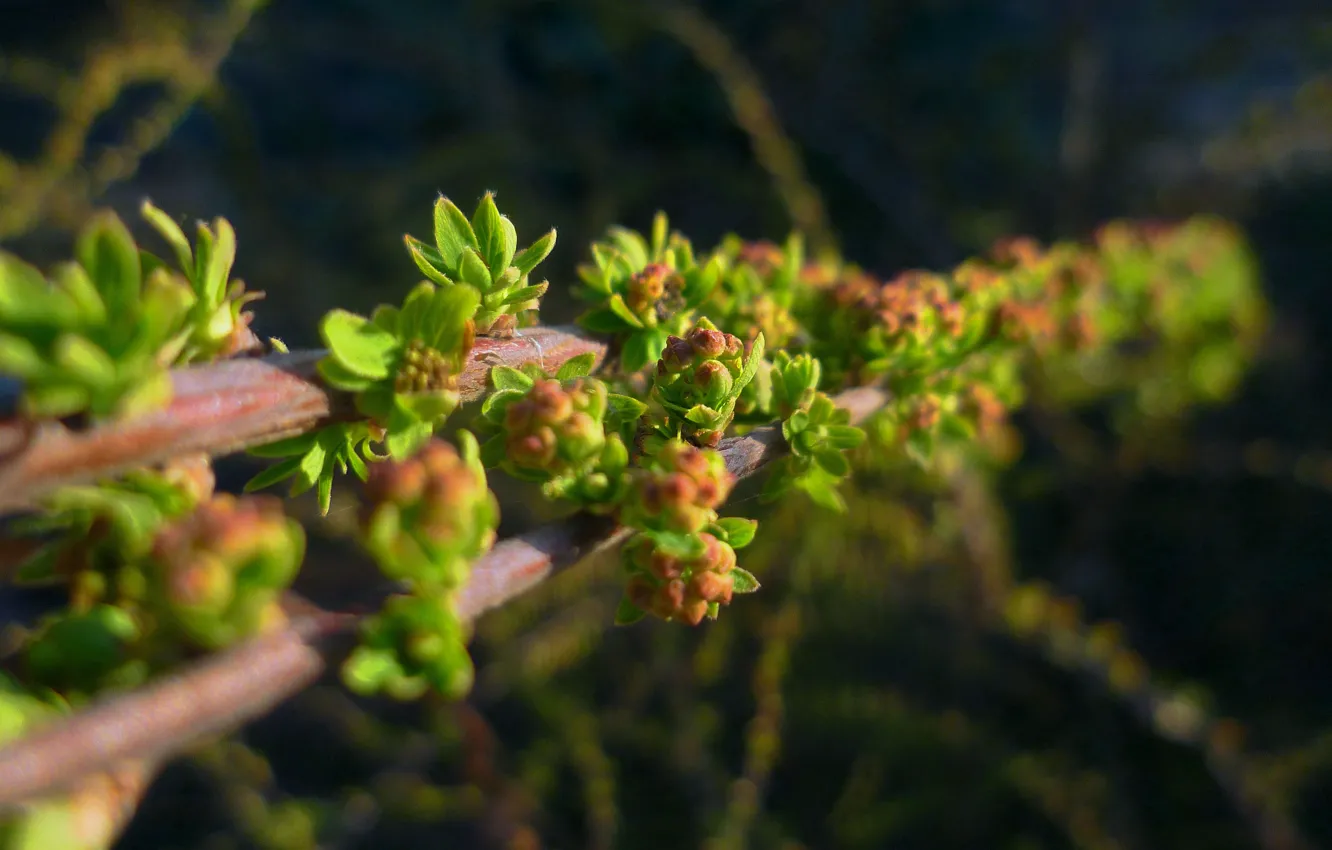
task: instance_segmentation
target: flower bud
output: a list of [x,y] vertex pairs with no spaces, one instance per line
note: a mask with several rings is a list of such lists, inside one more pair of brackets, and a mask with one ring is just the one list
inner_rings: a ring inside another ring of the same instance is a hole
[[689,592],[692,597],[704,600],[709,603],[729,604],[732,598],[733,578],[729,575],[722,575],[716,572],[697,572],[690,578]]
[[719,406],[733,385],[733,379],[730,373],[722,363],[716,360],[707,360],[698,366],[693,375],[693,381],[702,396],[704,403],[714,407]]
[[468,436],[464,438],[462,455],[444,440],[432,440],[414,458],[372,465],[360,516],[362,536],[366,545],[389,577],[453,586],[465,576],[467,564],[491,546],[498,517],[498,506],[489,490],[483,469],[475,455],[475,441]]
[[628,283],[625,299],[627,305],[635,313],[642,314],[651,309],[666,292],[668,280],[675,272],[664,264],[654,263],[646,266],[640,271],[632,276]]
[[179,628],[192,640],[207,648],[217,648],[257,632],[269,618],[267,613],[294,576],[304,552],[304,536],[299,524],[284,517],[280,499],[264,496],[238,498],[224,493],[201,505],[193,514],[160,531],[154,543],[150,559],[148,594],[165,608],[159,615]]

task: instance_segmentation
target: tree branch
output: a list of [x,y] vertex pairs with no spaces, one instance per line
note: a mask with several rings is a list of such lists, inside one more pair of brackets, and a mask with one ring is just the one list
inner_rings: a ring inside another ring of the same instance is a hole
[[[314,368],[324,351],[306,351],[258,358],[242,358],[173,371],[173,399],[166,408],[131,419],[76,431],[56,421],[33,423],[14,417],[0,421],[0,512],[31,506],[34,499],[62,485],[88,482],[191,453],[224,455],[311,430],[329,421],[354,415],[349,396],[325,389]],[[476,401],[486,393],[489,370],[494,365],[518,366],[535,361],[551,372],[573,356],[593,351],[600,363],[606,346],[570,327],[526,328],[509,339],[479,338],[459,383],[463,401]]]
[[[0,750],[0,810],[56,791],[93,773],[104,772],[130,759],[154,765],[201,738],[223,734],[263,714],[315,681],[328,665],[320,639],[351,627],[356,617],[324,612],[291,592],[286,605],[292,623],[283,631],[236,646],[138,691],[106,699],[73,716],[55,721],[37,732]],[[458,614],[469,620],[528,591],[559,570],[625,541],[631,533],[605,517],[576,516],[500,542],[476,563],[458,601]],[[729,471],[738,478],[749,477],[786,452],[779,425],[771,425],[723,442],[721,449]],[[868,387],[845,391],[834,400],[851,413],[852,422],[862,421],[888,401],[886,391]]]

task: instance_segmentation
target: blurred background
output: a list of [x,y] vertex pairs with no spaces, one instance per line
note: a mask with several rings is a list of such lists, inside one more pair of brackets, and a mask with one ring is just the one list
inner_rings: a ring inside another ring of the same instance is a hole
[[[1081,239],[1111,217],[1172,219],[1203,211],[1234,219],[1253,242],[1272,309],[1271,336],[1234,401],[1127,445],[1097,417],[1022,416],[1023,459],[982,486],[878,468],[856,476],[846,516],[737,498],[766,525],[745,561],[766,585],[706,628],[610,627],[619,586],[614,564],[587,563],[477,624],[477,692],[463,705],[353,700],[334,680],[312,689],[238,735],[170,765],[118,845],[125,848],[1013,848],[1332,848],[1332,76],[1332,6],[1312,0],[741,0],[677,3],[517,0],[0,0],[0,245],[42,265],[67,257],[76,227],[100,205],[132,219],[145,196],[176,217],[228,217],[239,232],[238,275],[265,292],[254,327],[297,348],[317,345],[316,320],[333,305],[358,310],[401,297],[417,277],[400,237],[427,234],[438,191],[469,205],[490,188],[525,240],[557,226],[543,319],[555,324],[577,313],[566,291],[590,241],[614,222],[644,230],[658,208],[702,247],[728,233],[780,240],[794,225],[878,275],[913,267],[946,269],[1008,234]],[[298,500],[312,537],[307,581],[340,589],[369,570],[346,542],[349,502],[321,522]],[[517,491],[503,490],[506,534],[544,516]],[[1114,663],[1078,668],[1076,646],[1100,640]],[[1027,604],[1044,618],[1036,634],[997,613]],[[220,469],[233,487],[255,468],[239,458]],[[1013,598],[977,603],[978,584]]]

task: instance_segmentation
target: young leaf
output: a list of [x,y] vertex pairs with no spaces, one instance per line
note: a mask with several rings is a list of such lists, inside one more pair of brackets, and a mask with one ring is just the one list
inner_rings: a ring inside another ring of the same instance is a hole
[[430,280],[441,285],[450,285],[454,283],[447,275],[444,260],[438,250],[409,235],[404,235],[404,241],[411,256],[420,271]]
[[603,308],[589,311],[578,317],[577,322],[580,326],[593,333],[606,334],[620,333],[631,329],[622,318],[612,310]]
[[140,209],[141,215],[162,237],[172,249],[182,270],[189,271],[193,266],[193,255],[187,238],[176,222],[145,198]]
[[459,271],[463,281],[474,287],[481,293],[488,293],[491,289],[493,282],[490,270],[477,250],[469,247],[463,250],[460,259]]
[[626,395],[611,393],[607,396],[608,404],[607,420],[612,427],[639,419],[647,410],[647,405],[639,400]]
[[590,374],[597,358],[593,352],[587,352],[567,360],[559,369],[555,378],[561,381],[582,377]]
[[251,492],[263,489],[294,475],[298,472],[302,458],[301,456],[292,456],[260,472],[250,479],[244,486],[244,492]]
[[516,237],[510,242],[508,236],[512,231],[512,224],[507,234],[504,225],[504,220],[497,209],[492,193],[487,192],[479,204],[472,218],[471,225],[476,238],[478,251],[488,269],[493,276],[498,276],[509,264],[516,246]]
[[815,461],[830,475],[839,479],[846,477],[850,472],[850,464],[840,452],[834,449],[824,449],[815,454]]
[[758,523],[757,520],[738,517],[726,517],[718,520],[716,524],[724,534],[726,542],[734,549],[744,548],[754,539]]
[[621,367],[624,372],[629,373],[637,372],[659,358],[660,350],[654,350],[652,345],[653,335],[642,331],[632,334],[625,340],[621,354]]
[[760,589],[761,585],[753,574],[742,568],[736,567],[731,572],[733,584],[732,592],[741,594],[754,592]]
[[645,612],[632,603],[628,598],[622,598],[617,607],[615,614],[614,624],[618,626],[630,625],[640,620],[645,616]]
[[523,275],[530,274],[538,264],[544,260],[551,252],[556,242],[556,231],[552,229],[515,256],[512,261],[512,265],[518,268]]
[[481,415],[488,421],[494,424],[503,422],[509,405],[523,396],[525,391],[514,389],[502,389],[488,395],[482,404]]
[[621,295],[617,293],[611,296],[607,303],[610,310],[632,328],[644,328],[645,326],[643,322],[628,306]]
[[513,304],[518,304],[540,298],[548,290],[549,284],[546,282],[543,283],[519,288],[512,290],[505,294],[502,305],[507,306]]
[[750,353],[746,359],[741,373],[733,384],[732,388],[727,397],[730,401],[737,398],[742,390],[754,377],[763,358],[765,343],[764,333],[759,332],[753,342]]
[[480,448],[480,461],[485,468],[494,468],[500,466],[508,456],[505,436],[501,433],[490,437]]
[[463,213],[448,198],[441,195],[437,200],[434,213],[434,229],[436,244],[440,254],[449,269],[458,269],[463,249],[467,247],[477,248],[477,240],[471,225]]
[[840,450],[854,449],[863,443],[866,437],[865,431],[855,426],[843,425],[831,425],[826,428],[826,436],[827,444],[832,448]]
[[138,250],[130,233],[121,220],[114,213],[106,212],[95,215],[81,233],[77,243],[76,253],[80,263],[88,272],[104,299],[111,315],[122,315],[132,307],[138,295],[141,281],[141,268]]
[[392,363],[398,347],[398,340],[391,334],[360,316],[341,309],[334,309],[325,315],[320,324],[321,337],[330,350],[330,356],[349,371],[362,377],[378,380],[388,377]]
[[530,389],[534,383],[533,379],[517,369],[508,366],[498,365],[492,368],[490,375],[493,386],[498,390],[514,390],[525,392]]

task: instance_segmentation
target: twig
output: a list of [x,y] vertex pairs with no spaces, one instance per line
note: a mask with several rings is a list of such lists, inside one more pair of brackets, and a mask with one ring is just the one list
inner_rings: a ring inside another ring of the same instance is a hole
[[[58,422],[31,423],[14,417],[0,422],[0,512],[30,506],[34,499],[59,486],[87,482],[198,451],[216,457],[305,432],[352,412],[348,396],[325,389],[314,368],[323,351],[307,351],[259,358],[245,358],[173,371],[173,399],[166,409],[77,432]],[[535,361],[552,371],[569,358],[592,351],[601,360],[606,346],[569,327],[529,328],[508,339],[479,338],[460,382],[463,401],[475,401],[485,394],[489,371],[492,365],[518,366]]]
[[[0,750],[0,808],[11,807],[70,785],[82,776],[107,769],[128,759],[164,758],[203,737],[225,733],[262,714],[312,683],[329,664],[317,644],[334,627],[346,627],[351,618],[322,612],[290,593],[292,626],[283,632],[241,644],[149,687],[101,702],[78,714],[54,722],[37,733]],[[558,570],[622,543],[631,532],[606,518],[579,515],[501,542],[476,563],[458,602],[459,613],[469,620],[530,590]],[[721,447],[729,469],[738,479],[754,474],[785,451],[779,426],[764,426],[743,437],[727,439]],[[852,421],[861,421],[887,402],[887,392],[874,388],[857,388],[841,394],[834,399],[851,413]],[[304,606],[310,614],[298,614],[295,606]]]

